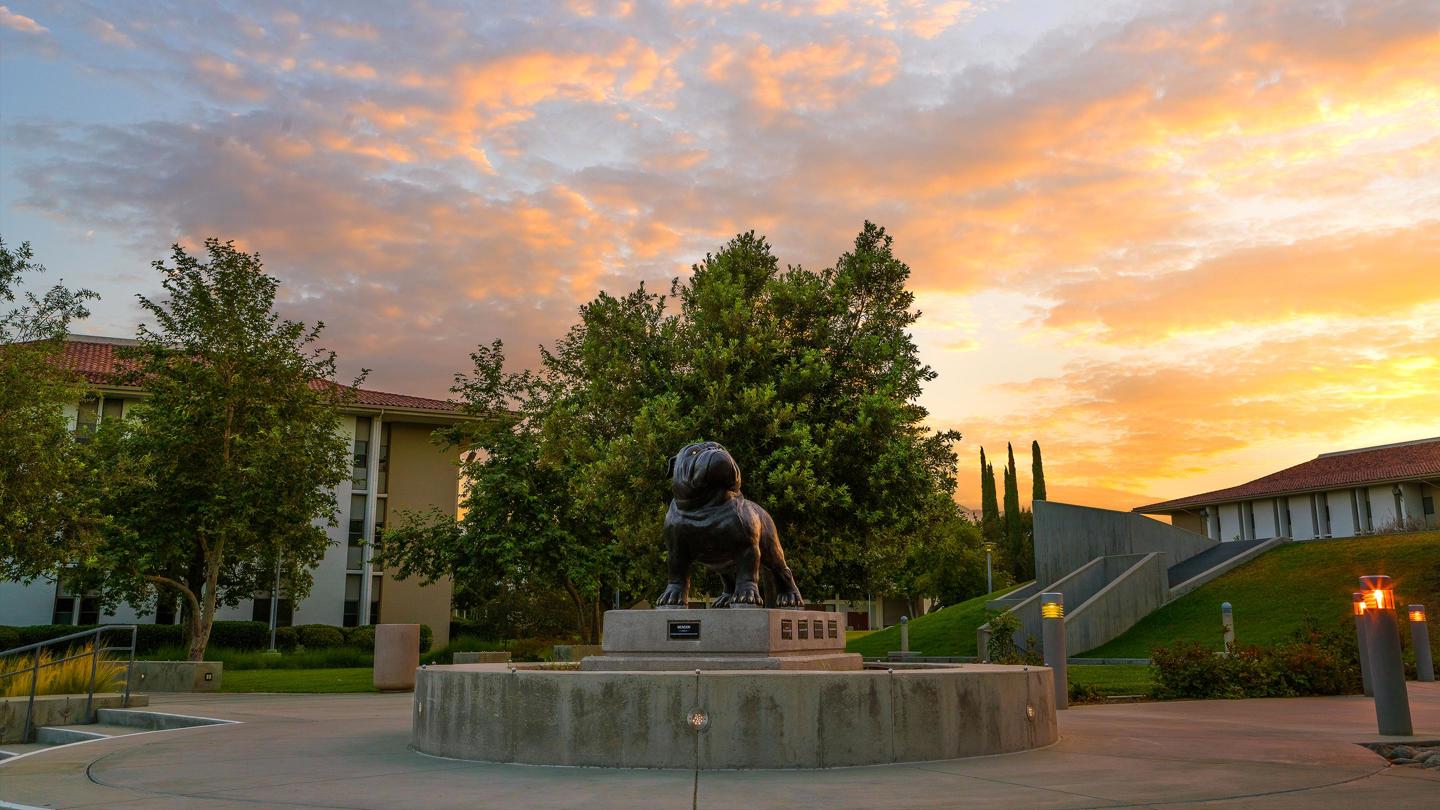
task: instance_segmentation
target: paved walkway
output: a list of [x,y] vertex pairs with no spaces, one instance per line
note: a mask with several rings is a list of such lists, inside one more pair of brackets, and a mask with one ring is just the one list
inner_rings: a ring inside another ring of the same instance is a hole
[[[219,808],[294,807],[367,808],[583,807],[738,808],[908,808],[1007,807],[1060,808],[1175,805],[1286,808],[1347,807],[1440,808],[1440,772],[1393,767],[1355,742],[1375,740],[1372,704],[1359,697],[1159,703],[1080,707],[1061,713],[1062,742],[1045,750],[980,759],[815,771],[687,772],[488,765],[431,758],[408,750],[409,695],[365,695],[236,695],[156,697],[152,709],[240,720],[239,724],[150,733],[54,749],[0,764],[0,807]],[[1413,714],[1422,739],[1440,739],[1440,685],[1410,684]]]

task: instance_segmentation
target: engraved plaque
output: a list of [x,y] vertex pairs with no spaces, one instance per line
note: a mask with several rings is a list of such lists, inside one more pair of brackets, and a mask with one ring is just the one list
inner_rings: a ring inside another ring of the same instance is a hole
[[835,620],[828,620],[828,637],[832,639],[838,639],[838,622]]
[[792,620],[786,619],[781,621],[781,638],[787,640],[792,639],[793,637]]
[[799,630],[798,638],[801,640],[807,640],[809,637],[809,629],[810,625],[808,621],[801,619],[798,623],[798,632]]
[[670,640],[700,640],[700,622],[696,620],[683,621],[671,620],[668,624],[668,636]]
[[825,638],[823,620],[817,619],[812,620],[813,634],[813,638],[819,640]]

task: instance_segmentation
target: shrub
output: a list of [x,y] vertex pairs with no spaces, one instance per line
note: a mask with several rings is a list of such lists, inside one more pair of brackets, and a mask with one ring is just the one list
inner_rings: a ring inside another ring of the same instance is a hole
[[548,659],[556,640],[552,639],[531,638],[527,639],[517,639],[507,642],[505,649],[510,650],[512,661],[542,661]]
[[290,651],[295,649],[298,644],[298,633],[297,628],[290,626],[276,628],[276,648],[283,651]]
[[210,645],[239,650],[263,650],[269,647],[269,623],[254,621],[215,621],[208,641]]
[[427,624],[421,624],[419,628],[420,638],[420,653],[423,654],[429,652],[433,644],[433,631]]
[[[502,642],[482,639],[471,636],[452,636],[451,640],[445,647],[433,650],[422,655],[421,664],[428,664],[440,663],[445,664],[453,663],[453,654],[457,652],[465,652],[499,650],[508,649]],[[452,630],[456,626],[452,624]]]
[[345,646],[346,640],[340,629],[332,626],[319,624],[308,624],[297,627],[299,644],[307,650],[326,649]]
[[1021,626],[1018,616],[1009,612],[994,615],[989,621],[990,635],[987,645],[987,657],[990,662],[998,664],[1026,664],[1038,666],[1044,663],[1037,641],[1031,636],[1027,637],[1026,649],[1020,649],[1015,642],[1015,637]]
[[21,634],[17,628],[6,626],[0,626],[0,651],[6,650],[24,645],[20,642]]
[[1155,674],[1154,697],[1167,699],[1188,698],[1238,698],[1334,695],[1358,692],[1360,688],[1359,667],[1351,635],[1341,631],[1322,632],[1309,623],[1291,639],[1270,647],[1252,646],[1233,648],[1229,654],[1220,654],[1196,642],[1152,650],[1152,668]]
[[375,631],[373,626],[358,626],[344,631],[346,645],[359,649],[374,650]]
[[[48,648],[31,653],[0,659],[0,675],[23,673],[32,667],[38,653],[40,669],[37,676],[27,673],[0,679],[0,697],[15,697],[29,695],[33,680],[37,680],[36,694],[45,695],[86,693],[91,683],[93,669],[95,692],[115,692],[123,688],[126,665],[102,654],[96,664],[88,654],[94,650],[93,643],[60,651]],[[80,656],[58,663],[54,661],[70,656]]]
[[[143,624],[137,626],[136,639],[137,655],[150,653],[163,648],[179,646],[183,643],[183,627],[178,625]],[[110,642],[113,646],[116,642],[128,644],[128,634],[116,633]]]

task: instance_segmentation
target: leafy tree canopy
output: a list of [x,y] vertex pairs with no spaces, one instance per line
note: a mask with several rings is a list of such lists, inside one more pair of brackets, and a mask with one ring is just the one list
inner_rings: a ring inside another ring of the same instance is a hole
[[926,429],[917,397],[936,373],[921,362],[909,331],[919,317],[905,284],[910,270],[892,252],[892,238],[868,222],[848,251],[824,271],[780,267],[764,237],[743,233],[693,267],[690,278],[674,281],[668,298],[642,287],[620,298],[603,293],[580,309],[580,321],[543,354],[539,370],[507,375],[500,342],[476,351],[474,372],[457,378],[456,392],[472,412],[488,417],[467,437],[481,452],[467,466],[466,516],[458,526],[414,516],[383,537],[382,557],[427,576],[476,576],[496,583],[520,576],[576,590],[577,610],[598,615],[600,597],[618,589],[632,599],[653,598],[663,583],[659,530],[669,497],[665,460],[687,442],[710,439],[724,444],[742,465],[744,493],[771,511],[802,589],[816,597],[889,592],[914,585],[913,554],[954,527],[955,433]]
[[71,322],[88,316],[85,302],[98,296],[87,290],[72,290],[58,284],[41,294],[21,289],[27,274],[40,275],[45,268],[36,263],[28,242],[12,250],[0,238],[0,306],[7,307],[0,315],[0,578],[29,580],[51,571],[73,553],[76,539],[91,529],[94,514],[82,501],[80,484],[89,477],[86,460],[71,435],[64,407],[79,402],[84,390],[82,382],[58,358]]
[[203,260],[175,245],[171,263],[155,262],[167,296],[163,300],[139,299],[156,326],[139,328],[138,345],[121,353],[129,365],[123,381],[144,388],[148,394],[125,419],[104,421],[94,443],[98,466],[105,470],[98,497],[114,520],[86,557],[84,569],[108,606],[122,600],[138,605],[153,604],[157,594],[184,600],[190,658],[203,656],[217,608],[272,587],[278,560],[285,589],[297,601],[308,593],[313,571],[330,541],[320,523],[336,519],[335,487],[350,473],[349,440],[339,429],[339,410],[350,390],[335,383],[335,354],[316,345],[323,326],[282,319],[273,311],[279,281],[264,272],[258,255],[241,252],[231,243],[208,239]]

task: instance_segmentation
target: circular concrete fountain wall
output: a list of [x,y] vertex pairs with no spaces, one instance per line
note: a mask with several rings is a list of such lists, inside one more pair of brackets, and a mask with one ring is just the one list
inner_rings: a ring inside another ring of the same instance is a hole
[[1051,670],[1033,667],[976,665],[940,668],[822,672],[782,671],[606,672],[513,670],[493,664],[426,667],[416,674],[412,742],[420,752],[459,759],[549,765],[692,769],[819,768],[947,759],[1012,752],[1049,745],[1058,739]]

